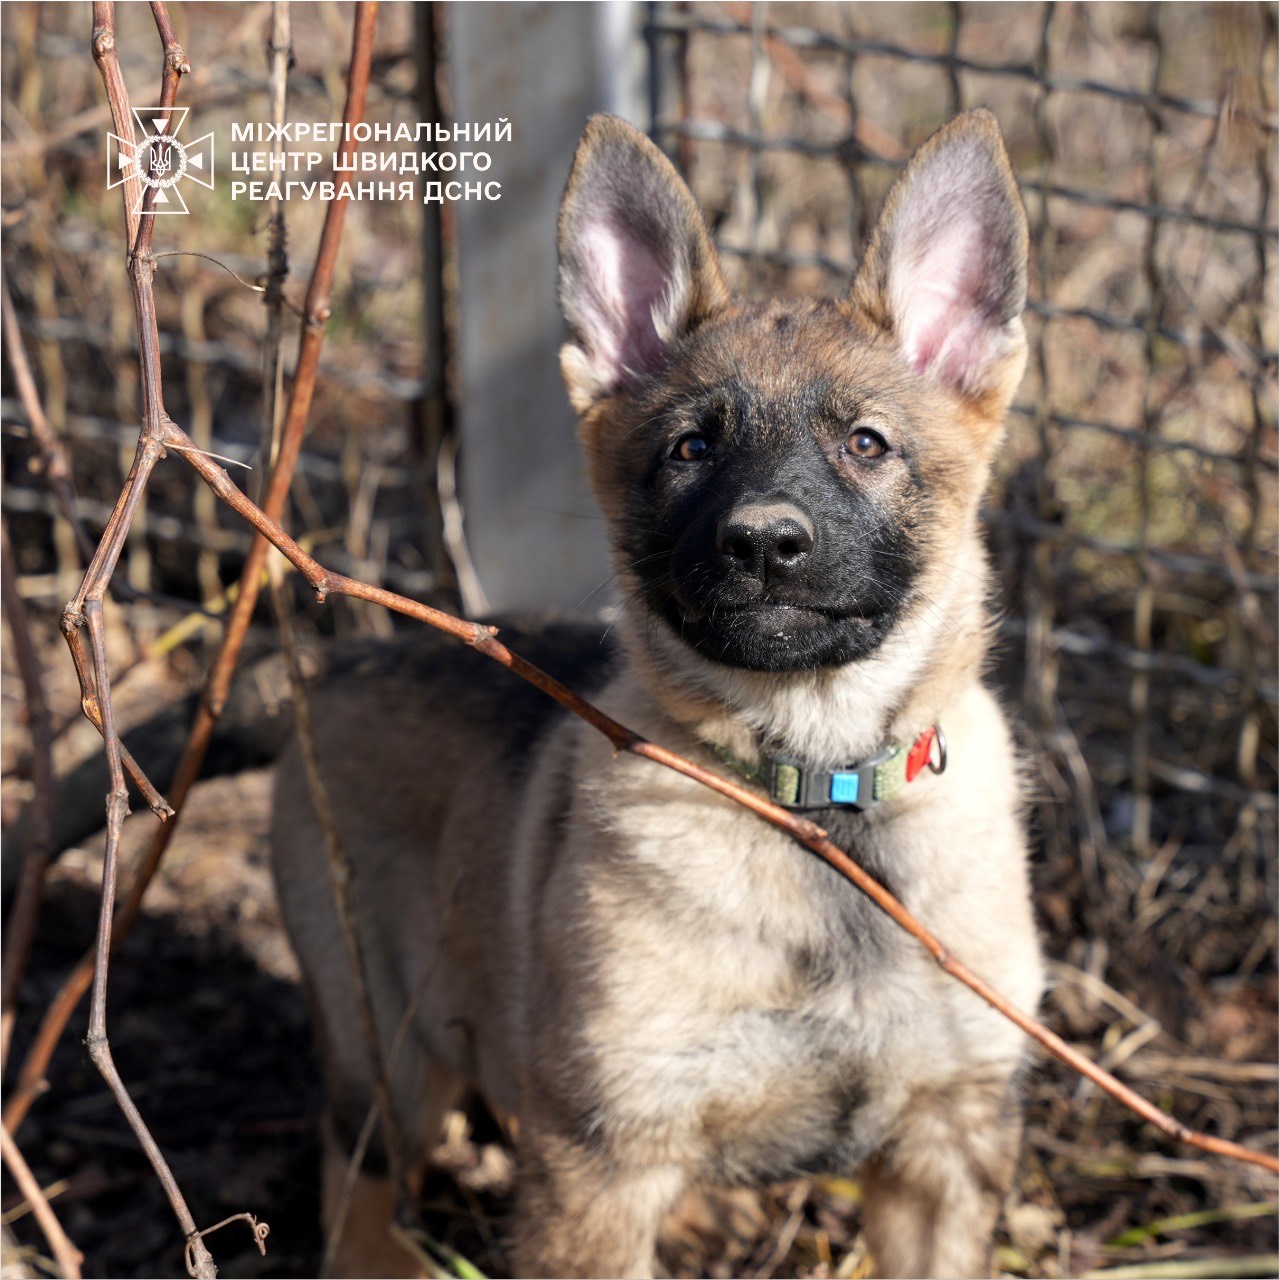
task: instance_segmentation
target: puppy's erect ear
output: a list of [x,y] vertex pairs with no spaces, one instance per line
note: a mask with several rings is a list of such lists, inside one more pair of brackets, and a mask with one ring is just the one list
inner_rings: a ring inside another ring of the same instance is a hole
[[590,119],[580,141],[561,208],[559,223],[559,300],[569,330],[560,361],[573,406],[581,413],[597,399],[624,389],[664,363],[671,342],[727,303],[727,290],[699,208],[671,163],[649,139],[619,118],[599,114]]
[[853,300],[882,329],[892,334],[906,360],[917,372],[967,398],[983,401],[1000,414],[1011,400],[1024,368],[1026,341],[1020,317],[1026,301],[1027,231],[1024,211],[998,124],[990,111],[976,110],[955,118],[919,149],[890,193],[853,287]]

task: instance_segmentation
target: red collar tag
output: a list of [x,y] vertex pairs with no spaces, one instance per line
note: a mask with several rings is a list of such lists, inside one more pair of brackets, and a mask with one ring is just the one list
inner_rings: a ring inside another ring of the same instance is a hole
[[916,741],[908,752],[905,769],[906,782],[913,782],[930,760],[936,735],[936,727],[929,727]]

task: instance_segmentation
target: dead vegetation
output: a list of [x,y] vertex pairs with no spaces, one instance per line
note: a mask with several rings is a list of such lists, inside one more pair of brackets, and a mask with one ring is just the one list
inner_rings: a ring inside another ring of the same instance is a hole
[[[888,170],[842,139],[889,160],[960,102],[990,101],[1007,121],[1021,177],[1040,189],[1099,191],[1130,209],[1027,190],[1038,235],[1038,348],[992,510],[992,543],[1006,582],[1002,684],[1021,706],[1037,774],[1038,895],[1055,977],[1051,1025],[1190,1125],[1270,1147],[1275,1115],[1274,823],[1274,313],[1263,306],[1273,270],[1273,14],[1247,5],[1213,15],[1064,6],[1010,20],[994,6],[923,6],[755,8],[728,4],[662,8],[670,22],[718,25],[687,36],[684,146],[695,189],[719,215],[721,241],[741,247],[742,283],[837,288],[864,219]],[[262,865],[267,778],[259,772],[203,784],[138,929],[113,971],[113,1042],[120,1065],[202,1223],[251,1207],[273,1222],[267,1260],[242,1241],[217,1250],[224,1275],[315,1273],[315,1087],[300,1005]],[[18,6],[6,16],[5,263],[51,421],[68,440],[87,522],[118,492],[117,451],[136,437],[133,377],[116,205],[99,196],[101,127],[66,134],[97,103],[77,11]],[[999,1258],[1008,1272],[1046,1277],[1135,1264],[1183,1264],[1182,1274],[1274,1274],[1274,1181],[1241,1166],[1173,1150],[1061,1067],[1044,1063],[1030,1077],[1031,1131]],[[410,499],[427,480],[403,396],[419,386],[424,354],[413,330],[413,234],[372,205],[347,245],[314,440],[292,524],[331,550],[345,540],[361,570],[446,602],[447,579]],[[54,1203],[90,1274],[172,1274],[178,1263],[163,1197],[83,1052],[83,1025],[71,1024],[20,1139],[42,1182],[67,1181]],[[149,596],[109,615],[111,657],[140,716],[200,674],[216,623],[169,656],[145,656],[183,611],[161,596],[212,599],[235,574],[246,539],[173,465],[153,490],[122,575]],[[685,1206],[666,1253],[675,1275],[850,1275],[862,1268],[854,1184],[827,1180]],[[252,449],[259,303],[210,265],[183,258],[157,282],[171,414],[185,425],[205,421],[218,452]],[[99,746],[80,726],[52,619],[77,582],[74,551],[5,401],[5,513],[46,668],[60,763]],[[427,1228],[482,1269],[498,1274],[511,1168],[495,1128],[479,1113],[450,1129],[443,1176],[425,1193]],[[59,979],[89,941],[102,851],[87,841],[58,862],[22,1000],[15,1059]],[[227,28],[191,102],[213,113],[264,85],[263,11],[237,6],[199,21]],[[1054,75],[1130,86],[1138,101],[943,66],[864,50],[867,41],[984,62],[1046,59]],[[394,119],[412,94],[412,31],[393,8],[381,22],[371,114]],[[341,78],[331,49],[345,45],[348,13],[317,9],[333,32],[299,26],[295,90],[340,104]],[[5,820],[32,794],[19,690],[5,645]],[[176,235],[256,276],[263,259],[231,206]],[[706,139],[706,124],[813,144],[760,150]],[[145,811],[126,824],[125,857],[148,838]],[[1216,113],[1183,113],[1148,97],[1149,93],[1215,106]],[[300,247],[316,240],[303,218],[291,233]],[[1195,214],[1151,219],[1149,204]]]

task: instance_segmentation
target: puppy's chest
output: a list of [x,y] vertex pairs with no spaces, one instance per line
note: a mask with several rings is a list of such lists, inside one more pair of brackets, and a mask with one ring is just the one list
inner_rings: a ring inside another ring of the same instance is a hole
[[[602,1041],[624,1051],[612,1058],[609,1073],[626,1061],[624,1111],[696,1116],[701,1158],[715,1178],[726,1181],[778,1178],[852,1167],[873,1151],[917,1084],[945,1076],[965,1054],[939,973],[919,947],[854,887],[792,841],[749,817],[732,833],[704,820],[696,842],[668,809],[666,834],[678,828],[683,839],[634,839],[624,855],[627,866],[662,865],[664,874],[639,901],[640,879],[627,883],[628,906],[646,920],[642,982],[628,955],[626,991],[626,1027],[620,1027],[613,1007]],[[892,867],[871,866],[872,873],[892,880]]]
[[[722,1073],[726,1079],[744,1070],[755,1075],[755,1082],[736,1096],[762,1100],[761,1114],[770,1111],[769,1100],[776,1100],[776,1121],[792,1135],[791,1161],[803,1172],[843,1166],[864,1156],[879,1143],[883,1128],[918,1085],[947,1076],[968,1058],[971,1050],[954,1018],[944,980],[915,944],[875,911],[864,912],[862,901],[830,915],[832,928],[822,944],[788,948],[782,962],[787,967],[781,999],[768,1012],[758,1033],[774,1037],[770,1052],[726,1036],[726,1050],[741,1056]],[[748,1105],[739,1115],[744,1131],[754,1130],[759,1120]]]
[[727,981],[717,1001],[698,1016],[689,1004],[683,1028],[659,1053],[661,1068],[649,1075],[645,1087],[667,1102],[680,1096],[698,1119],[705,1165],[720,1181],[753,1181],[844,1170],[859,1164],[881,1145],[888,1130],[919,1084],[944,1078],[964,1055],[936,997],[930,973],[892,946],[869,957],[849,942],[826,951],[776,956],[787,975],[774,989]]

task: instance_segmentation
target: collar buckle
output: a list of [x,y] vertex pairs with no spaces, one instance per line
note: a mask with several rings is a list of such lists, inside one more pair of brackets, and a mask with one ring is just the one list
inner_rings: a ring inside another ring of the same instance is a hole
[[945,740],[939,726],[932,726],[908,747],[891,741],[869,760],[827,771],[807,767],[798,758],[787,756],[766,756],[762,758],[762,777],[772,801],[789,810],[819,809],[837,807],[863,811],[898,793],[927,766],[932,773],[942,773],[946,763]]

